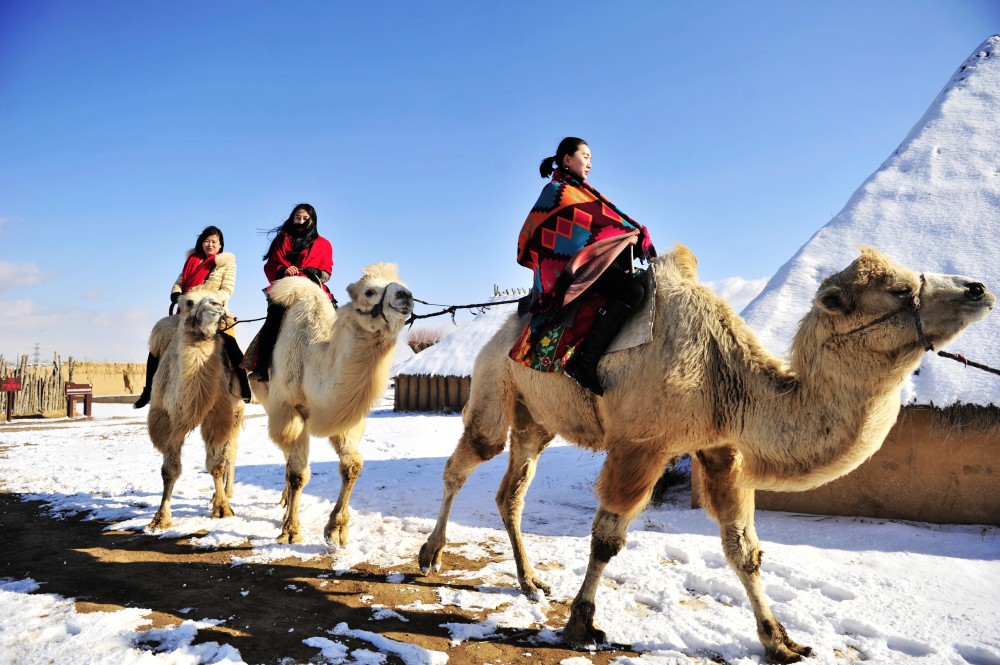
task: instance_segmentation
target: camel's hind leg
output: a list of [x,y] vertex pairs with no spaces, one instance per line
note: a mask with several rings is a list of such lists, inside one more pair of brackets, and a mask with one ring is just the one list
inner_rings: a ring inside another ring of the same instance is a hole
[[599,476],[596,489],[600,504],[593,522],[590,559],[583,583],[571,607],[571,614],[563,633],[564,638],[571,646],[588,648],[606,640],[606,634],[594,624],[596,594],[603,571],[610,560],[624,547],[628,526],[649,500],[652,490],[662,471],[667,456],[660,451],[666,449],[645,445],[638,449],[624,440],[608,446],[610,452]]
[[335,546],[346,546],[348,542],[349,508],[350,497],[364,462],[357,446],[365,430],[366,421],[362,420],[345,433],[329,437],[339,457],[339,468],[341,479],[341,486],[337,501],[324,530],[324,536],[328,544]]
[[496,502],[510,539],[517,569],[518,579],[524,594],[533,598],[541,592],[550,593],[549,587],[538,578],[526,554],[520,525],[524,504],[524,498],[534,476],[538,457],[554,436],[535,422],[523,402],[519,400],[516,404],[511,439],[508,470],[502,480],[496,496]]
[[463,414],[465,427],[455,450],[446,463],[443,474],[444,490],[436,525],[419,552],[419,565],[424,574],[441,571],[442,555],[446,540],[447,525],[454,499],[470,475],[481,464],[504,451],[510,419],[497,412],[497,406],[502,402],[492,395],[477,395],[474,382],[472,397]]
[[212,517],[217,518],[231,517],[234,513],[228,500],[232,495],[232,484],[234,476],[234,468],[238,447],[238,436],[242,420],[242,408],[231,407],[229,394],[225,393],[217,404],[208,414],[202,424],[201,431],[206,447],[206,469],[214,480],[214,493],[211,500]]
[[310,440],[305,420],[300,412],[284,403],[271,403],[268,413],[268,426],[270,438],[280,447],[286,459],[285,484],[281,498],[285,508],[281,533],[277,538],[277,542],[288,543],[297,543],[302,541],[298,514],[301,494],[310,478],[309,455]]
[[765,649],[766,660],[770,663],[793,663],[812,653],[809,647],[798,644],[789,638],[784,627],[772,615],[760,581],[762,554],[754,526],[754,490],[738,488],[735,483],[741,461],[739,453],[729,446],[697,452],[697,456],[703,467],[702,496],[707,512],[719,522],[723,549],[730,567],[734,570],[745,588],[755,616],[759,638]]
[[170,417],[166,410],[152,405],[148,418],[148,428],[150,436],[155,448],[163,455],[163,462],[161,468],[161,476],[163,480],[163,489],[160,506],[147,528],[153,530],[169,529],[172,525],[171,499],[174,486],[181,473],[181,450],[184,440],[184,433],[173,429]]

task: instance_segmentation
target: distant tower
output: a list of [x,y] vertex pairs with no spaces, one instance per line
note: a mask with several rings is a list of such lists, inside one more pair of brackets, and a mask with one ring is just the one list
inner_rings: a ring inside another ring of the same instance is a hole
[[33,363],[35,366],[40,365],[40,344],[36,342],[34,346]]

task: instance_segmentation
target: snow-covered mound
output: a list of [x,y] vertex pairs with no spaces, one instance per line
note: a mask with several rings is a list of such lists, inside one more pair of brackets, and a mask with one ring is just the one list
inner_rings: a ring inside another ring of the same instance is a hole
[[[994,293],[1000,292],[1000,67],[1000,34],[987,39],[959,68],[900,146],[853,195],[842,211],[812,237],[771,279],[763,292],[744,309],[743,316],[772,352],[786,354],[795,330],[823,278],[843,268],[858,256],[861,245],[873,245],[901,263],[919,271],[967,275],[985,282]],[[929,353],[903,391],[903,403],[943,406],[959,403],[1000,406],[1000,378]],[[995,313],[973,325],[947,349],[991,366],[1000,366],[1000,314]]]

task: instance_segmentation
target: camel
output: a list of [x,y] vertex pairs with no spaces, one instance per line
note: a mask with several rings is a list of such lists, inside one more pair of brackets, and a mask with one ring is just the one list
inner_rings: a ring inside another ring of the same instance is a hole
[[155,324],[150,337],[150,351],[162,359],[155,375],[147,428],[154,446],[164,457],[161,472],[164,484],[161,505],[148,527],[155,531],[172,527],[171,500],[173,488],[181,472],[181,450],[186,435],[200,424],[206,450],[206,468],[214,480],[215,488],[211,501],[213,518],[222,518],[234,515],[228,500],[232,497],[239,430],[243,421],[244,405],[232,370],[226,362],[218,332],[219,322],[225,312],[225,295],[217,291],[195,288],[180,297],[178,316],[166,316]]
[[594,622],[596,592],[605,566],[624,546],[628,525],[645,506],[666,462],[686,452],[695,453],[704,470],[703,505],[718,524],[726,559],[746,589],[767,662],[796,662],[812,650],[793,641],[772,614],[760,580],[762,553],[754,527],[754,489],[807,490],[850,472],[880,448],[899,411],[902,381],[916,369],[927,346],[945,344],[992,309],[996,299],[982,283],[965,277],[918,273],[896,264],[873,248],[863,248],[859,259],[822,283],[794,338],[787,363],[769,353],[727,303],[697,281],[695,256],[679,244],[672,253],[654,260],[656,310],[652,343],[606,355],[598,366],[605,397],[594,397],[564,375],[541,373],[515,363],[506,357],[524,324],[513,315],[481,351],[474,366],[470,400],[463,412],[464,431],[445,467],[443,497],[436,525],[418,554],[423,574],[440,571],[448,518],[454,498],[475,467],[503,451],[510,432],[509,466],[495,499],[510,539],[522,593],[535,597],[549,591],[528,562],[520,526],[523,504],[539,455],[556,434],[580,446],[608,453],[594,488],[600,503],[593,522],[589,565],[562,636],[573,647],[591,647],[607,638]]
[[344,546],[348,543],[349,499],[364,462],[357,446],[364,432],[368,413],[387,388],[396,339],[413,308],[412,294],[398,279],[397,267],[390,263],[374,263],[364,268],[362,278],[346,287],[351,303],[335,311],[328,296],[310,280],[290,276],[277,281],[270,291],[270,299],[287,308],[275,346],[269,382],[253,380],[255,393],[267,412],[269,437],[282,449],[286,460],[285,486],[281,500],[286,509],[278,542],[293,543],[302,541],[298,511],[301,494],[309,479],[309,435],[328,437],[340,459],[341,490],[324,532],[324,539],[333,546]]

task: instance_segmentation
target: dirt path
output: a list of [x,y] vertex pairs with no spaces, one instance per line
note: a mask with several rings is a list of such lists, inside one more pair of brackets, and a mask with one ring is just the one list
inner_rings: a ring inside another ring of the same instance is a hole
[[[22,502],[17,495],[0,493],[0,577],[18,579],[30,577],[41,585],[40,591],[76,599],[77,611],[107,611],[130,607],[151,609],[152,628],[175,625],[186,619],[225,619],[225,624],[199,630],[198,641],[227,643],[238,649],[245,661],[252,664],[305,663],[318,656],[318,650],[301,642],[308,637],[322,636],[339,623],[448,654],[450,664],[558,663],[565,658],[584,656],[599,665],[619,656],[636,654],[626,649],[584,653],[535,642],[536,631],[501,630],[502,637],[450,646],[450,633],[440,624],[477,622],[485,618],[476,612],[453,607],[427,612],[394,609],[415,602],[438,603],[436,588],[445,583],[454,588],[474,590],[479,581],[425,577],[413,566],[399,583],[388,583],[385,576],[393,571],[371,568],[336,577],[327,558],[308,561],[293,559],[267,564],[231,565],[231,555],[247,553],[249,548],[209,550],[191,547],[185,539],[171,540],[130,532],[104,532],[105,523],[75,518],[54,519],[46,515],[42,502]],[[445,568],[474,570],[484,564],[445,554]],[[562,625],[568,613],[568,602],[551,602],[550,625]],[[391,608],[404,618],[373,619],[373,604]],[[352,647],[372,649],[372,645],[351,638],[331,637]],[[390,656],[389,663],[402,662]]]

